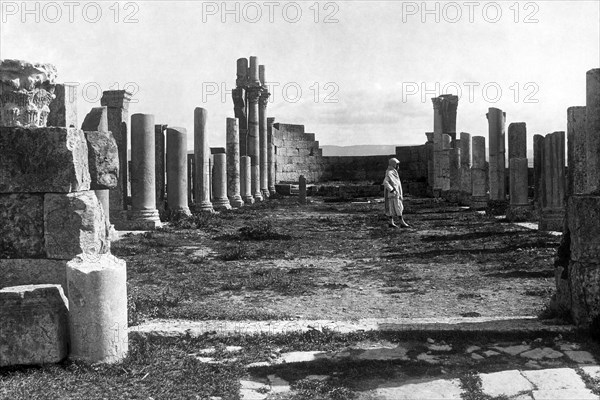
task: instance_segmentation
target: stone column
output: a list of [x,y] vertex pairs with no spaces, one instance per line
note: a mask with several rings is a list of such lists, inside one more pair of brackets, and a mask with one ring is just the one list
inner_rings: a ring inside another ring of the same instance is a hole
[[498,200],[505,201],[506,197],[505,174],[506,176],[505,149],[505,124],[506,114],[499,109],[495,108],[489,108],[489,112],[486,115],[488,120],[489,134],[489,172],[490,200]]
[[213,169],[213,205],[216,210],[221,210],[232,209],[227,195],[227,171],[226,173],[227,165],[226,154],[222,153],[213,155],[214,164]]
[[275,146],[273,142],[273,126],[275,118],[269,117],[267,120],[267,146],[268,178],[268,186],[270,195],[274,195],[276,192],[275,185],[276,181],[275,166]]
[[514,221],[527,219],[529,210],[528,197],[528,171],[526,124],[522,122],[518,122],[509,124],[508,131],[509,159],[509,187],[510,201],[506,216],[508,220]]
[[259,147],[260,169],[260,190],[264,199],[269,198],[268,173],[268,143],[267,132],[268,128],[267,115],[267,111],[266,111],[270,94],[266,85],[265,70],[265,65],[259,65],[259,78],[262,88],[259,101]]
[[[460,166],[461,160],[460,147],[459,149],[460,144],[457,139],[454,144],[455,147],[448,148],[449,166],[449,171],[448,175],[449,185],[449,190],[447,196],[448,201],[455,203],[459,202],[460,186]],[[451,135],[446,135],[449,137]]]
[[187,191],[187,133],[186,128],[174,127],[167,129],[167,150],[166,154],[167,176],[167,183],[168,187],[167,194],[167,201],[168,209],[172,212],[179,212],[187,215],[191,214],[188,204]]
[[194,196],[195,202],[193,205],[193,212],[199,212],[204,211],[213,212],[213,207],[210,198],[210,188],[209,169],[210,151],[207,134],[205,131],[207,112],[204,108],[197,107],[194,111],[194,139],[195,169]]
[[108,363],[118,362],[124,358],[128,351],[128,316],[127,301],[126,268],[125,262],[108,254],[94,255],[80,254],[67,263],[66,269],[69,297],[70,358],[91,363],[101,362]]
[[485,137],[481,136],[474,136],[472,139],[472,152],[473,156],[471,173],[472,181],[472,190],[471,207],[475,209],[483,209],[487,207],[488,198],[487,191],[487,182],[486,159]]
[[460,198],[461,204],[469,205],[472,192],[471,181],[471,136],[469,133],[461,132],[460,135]]
[[304,205],[306,204],[307,188],[306,183],[307,185],[306,179],[303,175],[299,175],[299,195],[298,200],[299,204]]
[[194,204],[194,189],[195,191],[194,185],[195,181],[194,177],[195,173],[195,163],[194,165],[195,158],[194,154],[187,154],[187,176],[188,198],[188,205]]
[[237,60],[236,88],[232,92],[232,96],[234,104],[234,114],[237,119],[238,117],[239,127],[239,143],[240,155],[247,155],[247,135],[248,131],[247,118],[247,106],[246,97],[247,93],[246,90],[248,83],[248,60],[245,58],[241,58]]
[[156,199],[157,209],[161,211],[165,211],[166,191],[166,183],[165,179],[166,171],[166,151],[165,144],[166,138],[165,133],[168,125],[158,124],[155,127],[155,166],[156,188]]
[[131,136],[132,144],[131,163],[132,167],[131,176],[132,202],[132,208],[129,215],[130,222],[127,224],[130,229],[154,229],[160,226],[159,212],[156,208],[155,154],[154,115],[148,114],[133,114],[131,118],[131,123],[132,129]]
[[251,191],[251,162],[249,156],[241,156],[240,159],[240,182],[241,196],[245,203],[246,204],[254,204],[254,198]]
[[442,149],[439,153],[440,164],[440,173],[439,177],[441,184],[441,196],[447,199],[448,193],[450,190],[450,162],[451,140],[451,135],[442,134]]
[[442,180],[441,160],[443,147],[442,142],[442,125],[441,104],[441,100],[438,98],[432,98],[434,113],[433,151],[433,162],[434,178],[433,191],[434,197],[440,197],[442,188]]
[[[90,140],[90,135],[95,135],[99,138],[103,136],[103,145],[97,147],[102,149],[102,158],[111,159],[108,155],[110,147],[107,143],[114,142],[115,143],[113,134],[109,132],[108,125],[108,114],[107,107],[94,107],[85,117],[81,127],[86,135],[86,139]],[[107,228],[111,239],[115,234],[114,227],[110,222],[110,189],[100,188],[97,182],[95,184],[93,179],[90,188],[94,190],[104,212],[106,218]],[[117,164],[113,169],[118,181],[119,173]],[[88,155],[90,155],[90,145],[88,142]],[[118,160],[118,146],[117,148],[117,162]],[[90,166],[95,164],[89,161]],[[113,149],[114,152],[114,144]]]
[[533,181],[534,189],[534,207],[537,209],[541,209],[541,201],[543,189],[542,168],[543,156],[544,138],[542,135],[536,134],[533,138],[534,162],[534,183]]
[[243,206],[244,204],[240,194],[240,164],[239,143],[238,118],[227,118],[226,123],[226,143],[227,165],[227,193],[231,206],[235,208]]
[[592,69],[587,72],[586,77],[586,149],[587,179],[587,184],[586,193],[591,193],[600,189],[600,69]]
[[108,117],[108,129],[113,135],[117,143],[119,154],[119,179],[117,187],[110,190],[109,194],[110,202],[110,220],[113,224],[126,219],[128,188],[128,134],[129,118],[128,109],[132,94],[124,90],[115,90],[111,91],[104,91],[101,100],[101,105],[107,107]]
[[434,160],[434,132],[426,132],[427,141],[426,142],[427,171],[428,177],[427,179],[428,187],[427,189],[428,195],[433,196],[433,191],[435,179]]
[[257,57],[250,57],[248,97],[248,130],[247,153],[251,160],[251,188],[252,194],[256,201],[262,201],[263,199],[260,189],[260,154],[259,131],[259,106],[258,104],[262,90],[259,79],[258,70],[258,64]]
[[587,180],[586,149],[586,107],[570,107],[567,111],[567,148],[568,165],[567,188],[567,195],[586,193],[585,191]]
[[540,215],[539,230],[548,231],[562,231],[563,228],[565,187],[565,154],[564,132],[556,132],[547,135],[544,139],[544,149],[542,155],[543,162],[542,167],[543,191],[541,194],[542,198],[542,209]]

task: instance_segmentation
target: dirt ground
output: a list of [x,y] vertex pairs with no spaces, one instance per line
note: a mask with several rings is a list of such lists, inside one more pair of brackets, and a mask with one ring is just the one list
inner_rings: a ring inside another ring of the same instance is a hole
[[313,197],[309,205],[298,206],[293,196],[198,219],[199,229],[180,229],[171,227],[157,232],[128,236],[113,244],[113,253],[127,261],[130,299],[130,325],[153,318],[220,319],[322,319],[349,320],[363,318],[526,316],[538,315],[550,298],[554,287],[553,260],[560,237],[514,225],[499,219],[430,199],[406,199],[405,217],[411,229],[388,228],[382,204],[373,199],[368,202],[325,202],[323,198]]

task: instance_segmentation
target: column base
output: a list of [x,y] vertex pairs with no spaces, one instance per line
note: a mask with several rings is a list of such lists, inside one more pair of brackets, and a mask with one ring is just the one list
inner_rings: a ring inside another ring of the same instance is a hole
[[268,189],[261,189],[262,196],[264,199],[268,199],[270,197],[270,193]]
[[482,210],[486,208],[487,208],[488,201],[488,197],[487,195],[479,196],[472,195],[471,198],[471,203],[470,207],[473,209],[478,210]]
[[175,213],[179,213],[187,215],[185,216],[189,216],[192,214],[189,208],[187,207],[179,207],[181,208],[169,209],[170,212]]
[[213,200],[213,206],[215,210],[220,211],[224,210],[228,210],[232,208],[228,198],[217,199],[219,198]]
[[271,196],[276,194],[276,191],[275,186],[271,186],[273,187],[269,187],[269,191],[270,195]]
[[261,193],[259,192],[258,192],[253,195],[255,202],[262,202],[264,200]]
[[442,197],[442,190],[438,188],[434,188],[433,190],[432,188],[432,193],[434,198],[438,198]]
[[127,214],[128,218],[127,220],[119,221],[114,224],[117,230],[154,230],[162,226],[159,216],[158,210],[130,210]]
[[542,209],[540,215],[538,230],[543,231],[555,231],[562,232],[563,228],[563,222],[565,214],[564,209]]
[[459,191],[455,190],[447,190],[449,191],[442,192],[442,197],[451,203],[458,203],[459,201],[460,195]]
[[204,201],[206,202],[197,203],[193,204],[191,208],[193,212],[214,212],[213,206],[211,202],[209,201]]
[[516,205],[510,204],[507,210],[506,217],[507,221],[517,222],[521,222],[529,220],[532,218],[532,208],[527,204],[514,204]]
[[254,204],[255,201],[254,198],[250,195],[246,196],[244,196],[243,199],[244,203],[248,205]]
[[240,195],[230,196],[229,200],[231,207],[236,208],[242,207],[244,205],[244,201],[242,199]]
[[470,206],[471,204],[471,194],[467,192],[460,192],[459,195],[459,204],[462,206]]

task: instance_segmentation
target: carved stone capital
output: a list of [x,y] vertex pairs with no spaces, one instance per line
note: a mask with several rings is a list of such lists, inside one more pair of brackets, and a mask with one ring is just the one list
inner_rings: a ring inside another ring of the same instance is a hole
[[56,69],[54,65],[50,64],[31,63],[20,60],[7,59],[0,61],[0,126],[46,127],[47,118],[50,111],[49,104],[55,97],[54,93],[56,76]]
[[261,95],[262,91],[262,87],[250,87],[252,88],[248,88],[247,93],[248,102],[252,104],[257,104]]
[[124,90],[111,90],[109,91],[104,91],[101,100],[101,105],[106,106],[110,108],[122,108],[127,111],[129,104],[132,98],[132,94]]
[[268,91],[264,90],[261,93],[259,100],[259,106],[264,107],[266,107],[268,103],[268,100],[270,96],[270,94]]

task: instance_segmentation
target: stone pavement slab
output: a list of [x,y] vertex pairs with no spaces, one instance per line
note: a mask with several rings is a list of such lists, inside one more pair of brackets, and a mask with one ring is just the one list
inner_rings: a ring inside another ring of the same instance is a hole
[[575,370],[568,368],[558,368],[554,369],[549,369],[526,371],[522,371],[522,375],[540,390],[560,390],[564,389],[575,390],[585,390],[586,388],[585,384]]
[[400,387],[378,388],[375,392],[375,396],[380,396],[381,400],[436,400],[453,399],[451,400],[461,399],[462,390],[458,379],[450,380],[436,380],[428,382],[404,385]]
[[592,400],[597,400],[600,398],[587,389],[582,389],[578,390],[574,389],[564,389],[562,390],[536,390],[532,392],[533,400]]
[[596,361],[592,354],[586,351],[575,351],[568,350],[564,351],[564,353],[567,357],[571,359],[571,360],[580,364],[596,364]]
[[482,384],[482,392],[491,396],[499,396],[501,395],[514,396],[523,391],[530,391],[536,389],[531,382],[522,376],[518,370],[509,370],[494,373],[484,374],[479,374]]

